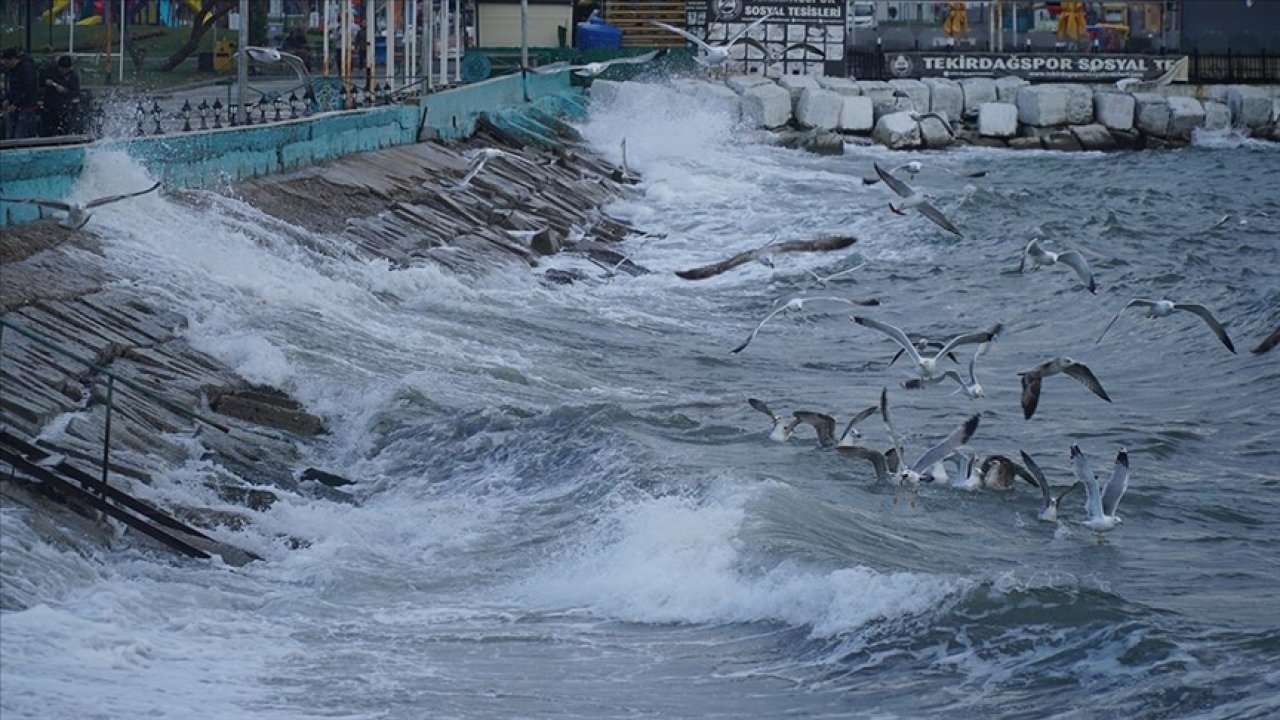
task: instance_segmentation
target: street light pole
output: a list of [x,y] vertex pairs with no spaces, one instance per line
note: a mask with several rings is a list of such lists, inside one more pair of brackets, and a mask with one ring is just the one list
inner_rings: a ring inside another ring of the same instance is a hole
[[238,55],[237,70],[237,124],[244,125],[247,121],[246,98],[248,71],[248,57],[247,53],[249,5],[248,0],[239,0],[239,15],[237,51]]

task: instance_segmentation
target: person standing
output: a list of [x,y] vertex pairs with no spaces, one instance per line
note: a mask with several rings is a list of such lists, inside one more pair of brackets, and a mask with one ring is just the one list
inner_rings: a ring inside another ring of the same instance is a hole
[[36,66],[30,55],[11,46],[0,53],[0,60],[6,68],[8,89],[3,99],[2,108],[5,119],[6,138],[13,139],[36,137],[40,129],[40,96],[38,88]]
[[80,80],[73,66],[73,59],[66,54],[58,58],[54,75],[44,80],[44,94],[43,135],[48,136],[67,135],[77,131],[77,120],[80,98]]

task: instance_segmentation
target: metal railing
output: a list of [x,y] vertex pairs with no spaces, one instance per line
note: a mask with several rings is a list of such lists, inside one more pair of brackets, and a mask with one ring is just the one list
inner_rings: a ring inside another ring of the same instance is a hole
[[1280,83],[1280,54],[1269,54],[1265,51],[1247,54],[1235,53],[1229,48],[1223,53],[1202,54],[1195,48],[1188,55],[1188,81],[1196,83],[1248,83],[1271,84]]

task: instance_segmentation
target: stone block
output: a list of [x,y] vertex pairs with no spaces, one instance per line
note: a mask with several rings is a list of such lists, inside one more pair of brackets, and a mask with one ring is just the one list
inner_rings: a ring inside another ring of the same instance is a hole
[[868,132],[872,130],[875,123],[873,102],[870,98],[861,95],[843,97],[843,103],[839,121],[838,129],[847,132]]
[[1044,148],[1049,150],[1066,151],[1079,151],[1083,149],[1082,145],[1077,139],[1075,134],[1069,129],[1059,129],[1051,131],[1043,140]]
[[806,89],[812,89],[816,90],[821,89],[814,77],[807,75],[784,75],[778,79],[778,84],[789,91],[794,109],[800,98],[802,93]]
[[1073,126],[1069,128],[1083,149],[1093,151],[1109,151],[1118,149],[1118,144],[1107,128],[1100,124],[1089,124],[1085,125]]
[[815,87],[804,89],[796,106],[795,116],[798,123],[803,127],[824,129],[831,130],[836,128],[839,124],[844,98],[836,93],[818,88],[815,82]]
[[774,129],[787,125],[792,117],[792,106],[790,94],[785,88],[771,82],[765,82],[748,88],[742,92],[741,99],[743,117],[744,121],[755,127]]
[[1094,113],[1093,90],[1084,85],[1074,84],[1066,84],[1058,86],[1063,88],[1067,95],[1066,106],[1067,125],[1083,125],[1092,123],[1094,119]]
[[1006,138],[1013,137],[1017,134],[1019,113],[1017,107],[1011,104],[991,102],[981,104],[978,108],[978,132],[980,136]]
[[1041,138],[1037,137],[1015,137],[1008,140],[1008,147],[1011,149],[1043,149],[1043,144]]
[[699,80],[680,79],[672,81],[672,86],[680,93],[694,99],[699,105],[720,113],[726,114],[736,122],[741,118],[741,101],[737,93],[725,85]]
[[926,147],[931,149],[946,148],[954,143],[954,137],[943,122],[936,117],[930,116],[919,121],[920,131],[922,141]]
[[1067,124],[1067,101],[1068,95],[1064,87],[1059,85],[1026,85],[1019,88],[1016,98],[1019,123],[1041,127],[1059,126]]
[[894,89],[887,82],[879,81],[859,81],[859,86],[863,96],[870,98],[873,103],[873,112],[876,120],[885,115],[910,109],[910,104],[908,100],[893,97]]
[[758,75],[735,75],[729,77],[726,81],[726,85],[740,95],[745,93],[748,89],[768,84],[775,84],[769,78]]
[[1206,130],[1220,131],[1225,130],[1231,127],[1232,121],[1231,111],[1225,103],[1212,101],[1204,101],[1203,106],[1206,114],[1204,125]]
[[1166,98],[1169,109],[1169,123],[1167,137],[1185,140],[1190,140],[1194,129],[1204,125],[1206,118],[1206,112],[1202,104],[1193,97],[1171,96]]
[[1238,127],[1257,128],[1267,126],[1270,122],[1270,118],[1273,107],[1273,100],[1268,91],[1256,87],[1239,85],[1232,85],[1227,90],[1227,103],[1231,110],[1234,125]]
[[1113,139],[1121,150],[1131,150],[1138,149],[1143,137],[1135,129],[1121,130],[1114,129],[1109,131]]
[[1136,103],[1132,95],[1114,90],[1098,90],[1093,97],[1094,113],[1098,122],[1109,129],[1116,130],[1128,130],[1133,128],[1135,117]]
[[1027,80],[1014,76],[1005,76],[995,80],[997,100],[999,102],[1015,103],[1020,89],[1030,84]]
[[963,101],[963,116],[971,116],[979,112],[979,106],[985,103],[992,103],[997,102],[998,98],[995,79],[989,78],[965,78],[958,81],[962,89]]
[[1164,96],[1156,93],[1138,93],[1134,95],[1136,105],[1135,114],[1135,125],[1142,133],[1159,137],[1165,137],[1169,132],[1170,114],[1168,101]]
[[862,91],[858,82],[848,78],[836,77],[818,76],[817,81],[821,88],[838,94],[842,96],[858,96],[862,95]]
[[1224,104],[1228,104],[1228,91],[1230,86],[1222,85],[1210,85],[1205,87],[1203,101],[1212,101]]
[[873,133],[873,139],[881,144],[892,149],[914,148],[922,145],[922,138],[918,122],[905,112],[885,114],[877,120]]
[[944,113],[951,122],[958,122],[963,115],[964,107],[963,92],[958,82],[947,78],[926,78],[924,82],[930,92],[930,101],[929,112]]
[[1280,98],[1273,99],[1272,114],[1272,124],[1280,122]]
[[895,79],[889,81],[889,85],[896,91],[904,92],[910,97],[903,109],[914,109],[921,113],[928,112],[930,97],[929,87],[923,81],[912,79]]

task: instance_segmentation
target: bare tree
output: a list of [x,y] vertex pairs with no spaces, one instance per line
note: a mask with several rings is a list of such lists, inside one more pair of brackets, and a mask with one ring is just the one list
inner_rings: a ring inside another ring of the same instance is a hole
[[[214,25],[218,21],[238,7],[238,0],[201,0],[201,9],[195,13],[190,35],[186,42],[179,48],[157,69],[162,72],[171,71],[189,57],[199,46],[201,39]],[[241,19],[242,24],[248,19]]]

